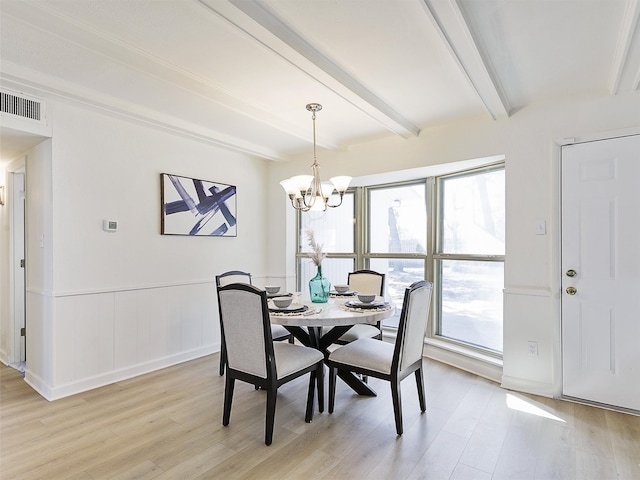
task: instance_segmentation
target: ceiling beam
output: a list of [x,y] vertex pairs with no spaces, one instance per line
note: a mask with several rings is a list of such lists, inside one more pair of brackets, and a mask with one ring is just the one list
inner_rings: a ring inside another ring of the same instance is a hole
[[[629,68],[633,68],[630,56],[631,48],[638,24],[640,13],[640,4],[639,0],[627,0],[617,43],[609,84],[609,88],[613,96],[620,92],[621,84],[625,70]],[[627,85],[632,92],[639,88],[640,78],[640,63],[635,66],[637,70],[630,85]]]
[[452,56],[478,96],[489,114],[494,119],[509,117],[511,107],[499,79],[487,58],[482,54],[481,49],[472,34],[460,8],[457,0],[417,0],[422,3],[426,14],[435,27]]
[[419,135],[419,128],[402,116],[336,64],[332,60],[325,56],[299,35],[261,1],[231,0],[224,2],[208,0],[197,0],[202,4],[259,43],[316,81],[320,83],[375,120],[392,132],[405,138]]

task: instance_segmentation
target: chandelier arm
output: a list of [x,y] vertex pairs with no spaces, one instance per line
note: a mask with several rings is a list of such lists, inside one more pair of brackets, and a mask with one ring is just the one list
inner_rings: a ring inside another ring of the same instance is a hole
[[338,207],[342,205],[344,193],[340,193],[339,191],[339,203],[332,205],[333,204],[329,204],[328,199],[327,200],[325,203],[326,206],[330,208],[334,208]]
[[306,212],[310,209],[303,203],[302,199],[298,198],[297,199],[295,195],[289,195],[292,207],[297,210],[304,211],[302,212]]

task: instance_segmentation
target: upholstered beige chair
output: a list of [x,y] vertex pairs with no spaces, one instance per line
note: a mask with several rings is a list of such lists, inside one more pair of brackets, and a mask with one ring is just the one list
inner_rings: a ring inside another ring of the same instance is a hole
[[396,340],[393,344],[369,338],[361,338],[330,353],[327,362],[330,368],[329,377],[329,414],[334,411],[337,371],[344,370],[389,381],[391,388],[397,435],[402,435],[403,431],[400,382],[412,373],[415,373],[420,407],[423,413],[426,408],[422,370],[422,358],[424,341],[432,294],[432,284],[424,281],[419,281],[411,285],[405,292]]
[[242,283],[233,283],[219,288],[218,292],[220,317],[226,343],[227,359],[223,415],[223,426],[229,426],[235,380],[244,381],[263,389],[267,393],[266,408],[265,443],[270,446],[273,436],[277,391],[280,386],[307,373],[310,373],[305,419],[306,422],[311,422],[313,415],[313,404],[316,380],[319,398],[323,395],[323,367],[324,355],[316,349],[283,342],[273,342],[269,317],[266,292],[250,285]]
[[[384,296],[384,286],[385,274],[380,273],[372,270],[359,270],[348,273],[348,280],[349,290],[361,293],[369,293],[381,296]],[[371,338],[382,339],[381,323],[375,325],[357,324],[350,329],[335,342],[342,345],[347,344],[361,338]]]
[[[216,288],[234,283],[244,283],[252,285],[252,278],[250,273],[236,270],[232,271],[229,271],[216,276]],[[294,338],[282,325],[272,325],[272,338],[276,341],[282,341],[286,340],[290,343],[294,343]],[[221,335],[221,344],[220,359],[219,374],[223,376],[226,363],[226,349],[223,335]]]

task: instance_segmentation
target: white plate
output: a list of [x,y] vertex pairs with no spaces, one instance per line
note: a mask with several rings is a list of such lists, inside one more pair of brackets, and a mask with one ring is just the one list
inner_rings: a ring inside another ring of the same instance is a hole
[[275,306],[269,308],[270,311],[279,312],[302,312],[309,308],[305,305],[299,304],[292,304],[288,307],[284,308],[280,308]]
[[375,300],[372,302],[367,303],[356,300],[350,300],[344,303],[347,307],[351,307],[368,309],[380,308],[386,306],[384,301]]

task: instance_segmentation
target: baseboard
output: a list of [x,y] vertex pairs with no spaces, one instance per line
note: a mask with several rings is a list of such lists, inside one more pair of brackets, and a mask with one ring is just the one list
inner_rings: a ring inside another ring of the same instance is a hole
[[[25,381],[45,399],[52,401],[111,384],[168,367],[215,353],[220,350],[219,345],[208,345],[208,346],[155,360],[96,376],[54,387],[47,386],[40,378],[30,372],[27,364],[27,369],[25,373]],[[217,363],[211,367],[217,371]]]
[[553,384],[533,381],[532,380],[509,376],[503,376],[501,386],[506,389],[533,394],[550,398],[555,398],[555,390]]
[[27,365],[25,372],[24,381],[32,388],[43,397],[49,401],[54,400],[50,386],[45,383],[41,378],[29,370]]
[[2,349],[0,349],[0,363],[4,364],[5,366],[8,365],[9,365],[8,353],[6,350]]

